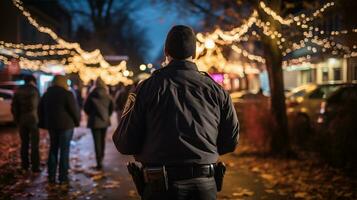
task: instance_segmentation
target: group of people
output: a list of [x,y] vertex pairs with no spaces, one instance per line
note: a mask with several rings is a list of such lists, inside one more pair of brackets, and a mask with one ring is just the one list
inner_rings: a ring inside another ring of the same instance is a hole
[[[173,27],[168,33],[165,44],[165,53],[167,64],[164,68],[155,71],[151,77],[137,85],[131,93],[126,90],[119,89],[116,94],[117,110],[120,122],[113,136],[113,141],[120,153],[134,156],[136,161],[142,163],[141,167],[133,163],[128,164],[129,171],[133,178],[139,193],[143,199],[191,199],[214,200],[221,188],[225,169],[224,164],[218,162],[218,156],[234,151],[238,143],[239,133],[239,124],[235,109],[229,94],[206,73],[199,71],[194,61],[196,49],[196,35],[190,27],[179,25]],[[74,127],[78,126],[80,122],[80,115],[78,105],[73,94],[68,88],[67,79],[63,76],[55,76],[52,85],[41,98],[35,86],[35,81],[33,77],[25,79],[26,84],[16,92],[13,103],[13,114],[20,127],[20,133],[22,140],[22,165],[25,169],[29,167],[28,155],[29,137],[32,143],[32,171],[39,171],[38,139],[38,127],[47,129],[50,136],[50,148],[48,160],[48,173],[51,184],[56,181],[56,171],[58,163],[58,152],[60,152],[59,167],[59,182],[68,182],[69,154],[69,149]],[[106,130],[110,123],[110,116],[114,109],[113,102],[105,85],[101,79],[97,79],[84,103],[84,110],[88,116],[88,126],[92,129],[98,169],[102,167],[104,152]]]
[[[47,163],[48,169],[48,181],[55,184],[57,180],[61,183],[68,183],[68,178],[70,143],[74,132],[74,128],[80,126],[81,112],[81,105],[78,101],[78,97],[69,86],[67,78],[62,75],[56,75],[53,80],[51,85],[41,97],[36,86],[37,82],[35,76],[29,75],[24,78],[25,84],[17,89],[14,95],[12,103],[12,111],[14,119],[18,126],[21,140],[21,163],[22,169],[27,170],[31,167],[32,172],[40,172],[39,137],[39,129],[47,129],[49,134],[50,144]],[[83,109],[88,117],[87,125],[91,130],[93,137],[97,164],[96,169],[102,169],[105,147],[105,141],[107,129],[110,124],[110,117],[114,110],[114,102],[105,83],[99,77],[94,83],[90,90],[84,102]],[[126,93],[122,93],[120,97],[125,98]],[[29,151],[31,148],[31,159],[29,159]],[[58,180],[56,177],[58,167]]]

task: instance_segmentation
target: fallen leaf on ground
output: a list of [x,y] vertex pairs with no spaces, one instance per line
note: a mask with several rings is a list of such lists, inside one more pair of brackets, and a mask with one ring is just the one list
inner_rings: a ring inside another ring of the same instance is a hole
[[289,193],[285,190],[281,189],[279,189],[278,192],[279,195],[284,196],[288,194]]
[[92,176],[91,179],[94,181],[96,181],[104,178],[104,175],[103,174],[99,174],[99,175]]
[[253,172],[260,172],[260,169],[258,167],[254,167],[250,170]]
[[270,194],[275,193],[275,191],[271,189],[266,189],[265,192]]
[[120,186],[120,182],[119,181],[115,181],[111,180],[112,181],[109,181],[104,185],[101,187],[107,189],[119,188]]
[[307,197],[307,193],[305,192],[298,192],[294,194],[294,197],[297,198],[306,198]]
[[232,193],[232,196],[237,197],[249,196],[253,196],[254,194],[254,192],[247,189],[245,189],[239,188],[238,190],[240,191]]
[[265,179],[269,181],[273,181],[274,180],[274,176],[273,176],[269,174],[261,174],[261,176],[264,180]]

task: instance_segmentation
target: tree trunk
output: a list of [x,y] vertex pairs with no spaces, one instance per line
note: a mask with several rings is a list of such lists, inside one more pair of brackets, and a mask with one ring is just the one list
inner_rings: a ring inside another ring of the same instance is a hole
[[[269,81],[271,97],[271,115],[273,122],[271,133],[271,150],[273,154],[278,154],[287,155],[287,153],[291,152],[289,140],[288,125],[285,100],[284,87],[282,64],[282,53],[277,44],[275,40],[267,36],[263,35],[262,37],[264,46],[266,62],[267,69],[269,77]],[[271,28],[281,33],[281,27],[279,23],[268,16],[262,12],[259,12],[261,18],[265,21],[269,21],[271,25]],[[278,14],[281,4],[281,0],[273,0],[268,3]]]
[[272,44],[268,48],[270,47],[271,55],[267,59],[267,68],[269,76],[269,80],[271,96],[271,113],[273,120],[274,125],[272,130],[271,137],[271,147],[272,153],[277,154],[286,154],[290,149],[288,129],[288,123],[287,119],[285,99],[284,88],[281,53],[274,50],[276,50]]

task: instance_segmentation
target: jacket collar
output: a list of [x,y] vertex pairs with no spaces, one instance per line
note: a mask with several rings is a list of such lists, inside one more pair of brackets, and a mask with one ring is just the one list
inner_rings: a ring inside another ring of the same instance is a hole
[[176,69],[189,70],[193,70],[198,71],[198,69],[195,63],[191,62],[192,61],[182,60],[173,60],[165,67],[172,69]]

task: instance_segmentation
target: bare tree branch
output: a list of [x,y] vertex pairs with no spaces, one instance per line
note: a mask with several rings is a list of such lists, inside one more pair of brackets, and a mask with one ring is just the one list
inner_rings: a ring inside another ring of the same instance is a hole
[[106,12],[104,17],[105,19],[105,24],[108,24],[110,19],[111,13],[112,12],[110,12],[112,8],[113,0],[109,0],[109,3],[108,1]]

